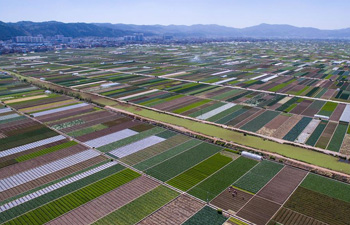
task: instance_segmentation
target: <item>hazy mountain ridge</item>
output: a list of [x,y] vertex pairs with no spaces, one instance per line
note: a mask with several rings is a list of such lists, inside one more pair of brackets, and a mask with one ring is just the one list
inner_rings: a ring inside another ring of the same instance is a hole
[[176,37],[242,37],[265,38],[309,38],[320,39],[329,38],[338,39],[350,39],[350,28],[334,30],[324,30],[308,27],[297,27],[289,25],[278,25],[262,24],[255,26],[244,28],[235,28],[211,24],[212,25],[204,25],[200,24],[188,26],[184,25],[144,25],[122,24],[100,23],[65,23],[53,21],[45,22],[38,22],[23,21],[15,23],[8,23],[0,22],[0,40],[8,40],[15,36],[30,35],[35,36],[39,34],[46,36],[51,36],[59,34],[72,37],[119,37],[132,34],[138,32],[143,32],[145,36],[164,35],[172,35]]

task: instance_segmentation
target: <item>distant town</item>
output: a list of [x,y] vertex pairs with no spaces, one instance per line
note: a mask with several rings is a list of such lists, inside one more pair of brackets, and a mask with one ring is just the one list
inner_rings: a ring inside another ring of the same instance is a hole
[[241,38],[233,38],[224,37],[220,38],[190,37],[184,37],[180,38],[170,35],[150,36],[146,36],[142,33],[135,33],[132,35],[128,35],[121,37],[83,37],[75,38],[62,35],[49,36],[45,37],[43,35],[31,36],[16,36],[10,40],[2,41],[0,39],[0,54],[22,53],[35,52],[56,51],[66,49],[80,49],[85,48],[108,47],[117,47],[130,44],[184,44],[214,42],[241,41],[263,41],[267,39]]

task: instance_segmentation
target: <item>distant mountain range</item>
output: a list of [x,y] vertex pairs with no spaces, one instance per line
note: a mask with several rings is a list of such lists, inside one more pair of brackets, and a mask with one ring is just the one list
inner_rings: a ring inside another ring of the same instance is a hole
[[255,26],[244,28],[235,28],[217,25],[193,25],[189,26],[181,25],[142,25],[122,24],[100,23],[65,23],[53,21],[45,22],[37,22],[23,21],[15,23],[5,23],[0,21],[0,40],[7,40],[17,36],[24,36],[28,35],[35,36],[41,34],[45,36],[62,35],[72,37],[119,37],[132,34],[136,32],[140,32],[145,34],[145,36],[164,35],[172,35],[175,37],[239,37],[266,38],[294,38],[317,39],[350,39],[350,28],[334,30],[324,30],[308,27],[297,27],[289,25],[278,25],[262,24]]

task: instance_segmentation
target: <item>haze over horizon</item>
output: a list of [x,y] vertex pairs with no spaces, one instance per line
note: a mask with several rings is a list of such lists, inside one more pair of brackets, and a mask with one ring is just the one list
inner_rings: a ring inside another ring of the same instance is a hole
[[90,0],[75,0],[74,2],[66,0],[55,1],[33,0],[25,0],[18,4],[18,2],[7,0],[0,0],[0,9],[1,21],[8,22],[29,21],[40,22],[53,20],[63,22],[110,23],[138,24],[143,25],[152,25],[156,24],[165,25],[171,25],[216,24],[230,27],[241,28],[258,25],[262,23],[275,24],[286,24],[301,27],[312,27],[322,29],[340,29],[350,27],[350,22],[347,18],[350,1],[342,0],[312,0],[304,1],[300,0],[290,1],[267,0],[263,1],[255,0],[214,0],[193,0],[191,1],[179,0],[175,2],[156,0],[143,1],[139,0],[131,0],[127,1],[115,0],[101,0],[97,2]]

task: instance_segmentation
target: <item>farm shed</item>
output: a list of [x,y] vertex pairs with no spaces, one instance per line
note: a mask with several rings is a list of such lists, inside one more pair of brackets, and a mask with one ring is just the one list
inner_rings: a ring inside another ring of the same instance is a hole
[[104,88],[107,88],[120,85],[120,83],[107,83],[105,84],[101,84],[100,86]]
[[245,151],[243,151],[242,154],[243,157],[249,158],[255,160],[261,161],[263,159],[262,156],[258,155]]
[[317,118],[327,120],[329,120],[329,116],[327,116],[315,114],[314,117]]

